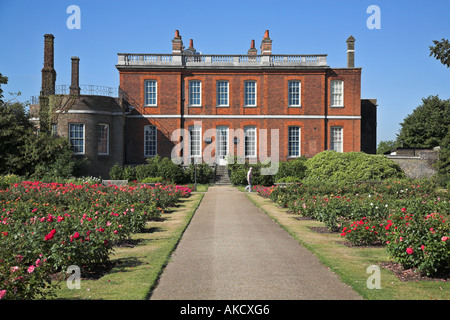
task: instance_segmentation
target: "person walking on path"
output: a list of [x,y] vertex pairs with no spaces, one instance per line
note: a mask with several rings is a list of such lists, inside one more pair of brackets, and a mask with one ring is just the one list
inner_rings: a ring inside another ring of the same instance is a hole
[[245,189],[246,191],[248,187],[248,192],[251,192],[252,176],[252,169],[253,169],[251,166],[247,173],[247,177],[248,185]]

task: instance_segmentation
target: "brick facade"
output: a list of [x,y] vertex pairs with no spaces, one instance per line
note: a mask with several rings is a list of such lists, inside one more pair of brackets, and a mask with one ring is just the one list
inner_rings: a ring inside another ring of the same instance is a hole
[[[361,68],[354,68],[354,37],[347,38],[347,68],[332,68],[326,64],[326,55],[274,55],[272,51],[272,41],[267,30],[262,38],[259,55],[253,39],[245,55],[202,55],[197,52],[191,38],[188,49],[184,48],[181,34],[177,31],[172,40],[172,54],[119,54],[118,68],[120,83],[119,92],[120,98],[80,95],[79,76],[79,58],[73,56],[70,95],[74,100],[70,107],[59,111],[57,125],[58,135],[70,137],[70,123],[80,123],[84,125],[84,152],[76,156],[88,159],[84,174],[107,177],[110,169],[115,163],[132,165],[144,163],[147,158],[157,154],[163,157],[181,158],[188,164],[194,156],[202,155],[203,161],[221,163],[218,153],[225,153],[246,158],[250,161],[266,161],[269,157],[273,161],[284,161],[300,156],[311,157],[324,150],[335,149],[344,152],[361,151],[374,153],[376,148],[376,100],[361,100]],[[41,98],[54,94],[56,73],[53,67],[53,35],[45,35],[44,64]],[[98,154],[99,137],[98,127],[101,123],[109,126],[109,154]],[[199,129],[200,137],[196,144],[190,141],[190,135],[179,137],[179,130],[195,128]],[[221,105],[218,92],[219,82],[223,82],[223,90],[227,90],[227,105]],[[191,81],[196,81],[197,92],[195,105],[190,105]],[[219,130],[228,129],[228,140],[220,148]],[[249,95],[252,104],[246,105],[246,85],[251,81]],[[31,106],[37,115],[43,115],[38,106]],[[290,88],[291,81],[296,83]]]
[[[143,154],[144,136],[144,125],[154,124],[158,129],[158,154],[169,157],[177,141],[171,141],[171,133],[180,128],[187,128],[194,124],[201,125],[202,134],[219,126],[227,126],[231,132],[237,132],[247,126],[254,126],[259,134],[260,129],[266,129],[268,133],[267,144],[268,153],[270,157],[271,144],[270,133],[272,129],[278,130],[279,139],[276,143],[280,162],[288,159],[288,126],[300,126],[300,155],[310,157],[320,152],[331,148],[330,135],[331,127],[342,127],[343,152],[366,150],[362,149],[361,104],[361,68],[354,68],[354,40],[351,36],[347,41],[348,47],[348,68],[332,68],[326,65],[312,66],[300,63],[296,65],[281,64],[277,66],[260,64],[241,66],[237,63],[227,62],[216,66],[206,63],[181,64],[177,66],[172,64],[139,62],[146,60],[145,56],[139,57],[140,61],[133,63],[120,63],[116,66],[120,75],[120,86],[134,102],[134,110],[127,119],[127,160],[131,163],[141,163],[145,161]],[[248,59],[252,56],[259,57],[272,55],[272,42],[267,30],[261,42],[261,56],[257,55],[253,39],[247,54]],[[337,107],[331,106],[331,84],[333,80],[343,80],[343,106]],[[154,80],[157,84],[157,106],[145,107],[145,80]],[[301,91],[300,106],[289,106],[289,82],[293,80],[300,81]],[[190,106],[189,101],[190,90],[189,81],[199,81],[201,85],[201,105]],[[256,106],[245,106],[245,91],[244,86],[246,81],[254,81],[256,85]],[[220,106],[217,100],[217,81],[228,81],[228,106]],[[177,30],[173,42],[173,57],[183,50],[182,39]],[[206,61],[196,57],[191,39],[188,53],[185,51],[182,57],[186,61]],[[229,137],[228,146],[232,154],[237,155],[239,144],[233,143],[233,139]],[[265,132],[261,132],[261,139],[257,136],[258,159],[260,158],[259,145]],[[204,150],[208,145],[202,136],[201,149]],[[365,121],[374,128],[374,118]],[[235,62],[237,57],[230,57]]]

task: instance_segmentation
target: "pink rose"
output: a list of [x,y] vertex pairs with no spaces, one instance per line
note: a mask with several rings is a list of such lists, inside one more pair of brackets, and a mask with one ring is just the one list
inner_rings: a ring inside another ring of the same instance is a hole
[[409,247],[406,249],[406,251],[408,254],[412,254],[413,253],[413,249]]
[[447,241],[448,239],[448,237],[446,236],[444,236],[440,239],[443,241]]
[[31,265],[28,269],[27,272],[30,273],[30,274],[34,272],[35,266]]
[[6,294],[6,290],[0,290],[0,301]]

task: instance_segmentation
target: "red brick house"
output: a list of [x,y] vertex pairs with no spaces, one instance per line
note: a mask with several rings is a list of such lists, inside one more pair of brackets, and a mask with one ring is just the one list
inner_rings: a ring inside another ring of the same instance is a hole
[[[354,68],[354,37],[349,37],[347,41],[347,68],[332,68],[327,65],[327,55],[277,55],[272,53],[272,41],[267,30],[262,40],[259,55],[253,39],[246,55],[208,55],[197,52],[191,39],[187,50],[183,45],[182,38],[177,30],[173,39],[171,54],[139,54],[119,53],[116,67],[120,74],[120,87],[134,109],[127,115],[126,128],[126,162],[131,163],[142,163],[146,158],[158,154],[162,156],[183,155],[185,163],[193,157],[213,156],[217,163],[223,163],[227,154],[253,159],[263,160],[277,152],[280,161],[301,156],[311,157],[320,152],[329,149],[343,152],[356,151],[375,152],[375,133],[376,127],[373,101],[361,102],[361,68]],[[184,129],[190,139],[179,140],[171,134],[178,128]],[[371,118],[362,119],[362,103],[372,110]],[[278,138],[271,136],[278,130]],[[187,144],[178,144],[182,140]],[[366,127],[372,128],[368,133]]]
[[253,39],[246,55],[211,55],[198,53],[191,40],[188,48],[184,47],[182,38],[177,30],[172,41],[172,54],[145,54],[119,53],[117,67],[120,77],[120,85],[115,97],[103,97],[95,92],[82,92],[79,83],[79,57],[72,57],[72,71],[70,91],[65,93],[67,100],[61,100],[55,87],[56,75],[53,64],[53,35],[45,35],[44,62],[40,103],[30,107],[37,123],[43,123],[39,116],[47,117],[48,109],[43,102],[55,100],[63,101],[58,108],[50,108],[57,116],[51,125],[54,132],[70,139],[77,157],[85,157],[88,161],[85,174],[107,177],[113,163],[132,165],[144,163],[147,158],[159,155],[188,164],[194,159],[212,164],[225,164],[233,156],[250,161],[284,161],[302,156],[311,157],[324,150],[335,150],[341,152],[360,151],[376,153],[376,100],[361,100],[361,68],[354,68],[354,37],[347,38],[347,68],[333,68],[327,65],[327,55],[281,55],[272,53],[272,41],[267,30],[262,40],[259,54]]

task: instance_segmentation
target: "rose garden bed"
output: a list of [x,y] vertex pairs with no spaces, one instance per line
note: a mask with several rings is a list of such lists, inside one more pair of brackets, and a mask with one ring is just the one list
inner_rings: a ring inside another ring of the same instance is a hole
[[71,265],[79,266],[85,274],[95,274],[109,268],[109,257],[115,245],[134,245],[131,235],[141,231],[148,220],[158,219],[167,208],[176,204],[180,198],[190,196],[191,191],[188,187],[158,184],[154,186],[137,185],[125,186],[107,185],[86,183],[79,185],[74,184],[44,183],[37,181],[26,181],[13,184],[0,192],[0,299],[29,299],[50,297],[53,291],[51,278]]

